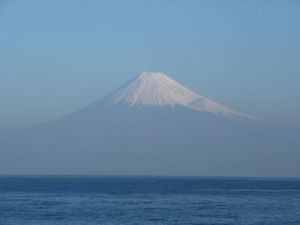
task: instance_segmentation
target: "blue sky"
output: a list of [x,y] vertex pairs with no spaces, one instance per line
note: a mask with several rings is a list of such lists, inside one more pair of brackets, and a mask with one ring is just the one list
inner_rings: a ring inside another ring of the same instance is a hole
[[218,0],[195,1],[128,0],[94,1],[48,0],[0,1],[0,131],[22,128],[61,117],[82,107],[103,96],[142,71],[160,71],[165,73],[203,95],[239,110],[271,122],[300,126],[300,10],[300,2],[295,0],[279,1],[226,1]]

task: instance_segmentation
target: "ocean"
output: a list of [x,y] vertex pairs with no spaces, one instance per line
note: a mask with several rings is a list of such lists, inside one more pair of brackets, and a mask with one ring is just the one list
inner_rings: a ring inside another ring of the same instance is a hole
[[197,225],[300,225],[300,180],[291,179],[218,178],[184,177],[139,177],[97,176],[0,176],[0,225]]

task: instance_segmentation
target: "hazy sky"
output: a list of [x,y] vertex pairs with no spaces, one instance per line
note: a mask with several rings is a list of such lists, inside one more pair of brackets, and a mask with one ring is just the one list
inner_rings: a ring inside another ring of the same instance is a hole
[[103,96],[142,71],[162,71],[203,95],[239,110],[268,121],[300,126],[300,2],[296,0],[269,1],[265,0],[251,1],[191,1],[160,0],[110,1],[32,0],[6,1],[0,0],[0,131],[5,131],[35,124],[60,117],[76,110]]

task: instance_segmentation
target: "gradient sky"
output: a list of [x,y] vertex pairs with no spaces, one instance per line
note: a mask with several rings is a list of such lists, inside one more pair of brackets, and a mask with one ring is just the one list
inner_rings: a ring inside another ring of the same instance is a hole
[[235,1],[211,0],[201,1],[123,0],[95,1],[47,0],[43,1],[33,0],[6,1],[0,0],[0,131],[22,128],[61,117],[78,109],[103,96],[142,71],[161,71],[205,96],[241,111],[271,122],[300,126],[300,2],[296,0],[269,1],[265,0],[249,1]]

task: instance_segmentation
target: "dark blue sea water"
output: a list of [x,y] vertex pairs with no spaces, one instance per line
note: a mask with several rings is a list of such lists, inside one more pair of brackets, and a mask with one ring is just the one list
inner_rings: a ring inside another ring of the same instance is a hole
[[73,176],[59,177],[40,177],[36,176],[20,177],[4,177],[0,178],[0,225],[110,225],[201,225],[212,225],[216,224],[237,225],[300,225],[300,180],[268,179],[261,179],[183,178],[151,177],[77,177]]

